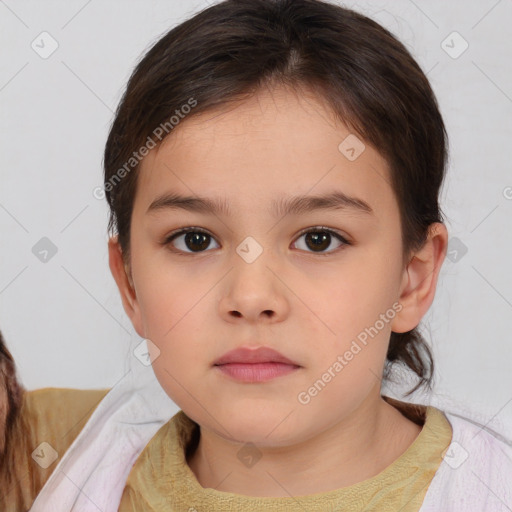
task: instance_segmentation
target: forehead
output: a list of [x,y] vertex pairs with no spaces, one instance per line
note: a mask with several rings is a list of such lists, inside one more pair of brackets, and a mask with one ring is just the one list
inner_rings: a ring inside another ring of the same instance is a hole
[[396,208],[387,162],[374,148],[355,134],[343,123],[313,94],[304,94],[282,88],[271,90],[262,90],[247,100],[185,118],[161,144],[144,158],[140,165],[135,206],[143,214],[154,199],[164,191],[172,191],[185,195],[198,195],[226,199],[236,208],[262,208],[277,198],[292,195],[317,194],[340,188],[348,195],[360,197],[377,212]]

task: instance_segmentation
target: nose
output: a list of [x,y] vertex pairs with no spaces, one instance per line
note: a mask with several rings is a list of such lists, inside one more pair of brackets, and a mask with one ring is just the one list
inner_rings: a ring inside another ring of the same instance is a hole
[[245,321],[253,324],[261,321],[274,323],[284,320],[289,313],[290,307],[287,288],[283,283],[276,271],[271,268],[271,263],[261,255],[256,261],[249,263],[240,258],[226,278],[219,303],[220,313],[223,318],[230,322],[240,322]]

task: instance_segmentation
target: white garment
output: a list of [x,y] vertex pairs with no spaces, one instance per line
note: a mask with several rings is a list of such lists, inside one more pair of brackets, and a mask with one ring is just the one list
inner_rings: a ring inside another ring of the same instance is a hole
[[420,512],[512,512],[512,442],[466,418],[444,411],[445,414],[453,429],[452,441],[441,464],[436,473],[428,489]]
[[[37,497],[29,512],[117,512],[128,475],[137,457],[158,430],[179,410],[162,389],[151,368],[135,365],[125,377],[109,391],[63,457]],[[445,412],[453,430],[452,442],[443,461],[430,485],[420,512],[512,512],[512,443],[458,415]]]

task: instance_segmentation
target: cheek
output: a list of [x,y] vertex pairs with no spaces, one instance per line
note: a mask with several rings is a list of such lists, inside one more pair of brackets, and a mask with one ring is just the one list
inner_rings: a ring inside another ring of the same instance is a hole
[[[342,265],[337,276],[329,279],[326,287],[320,293],[318,299],[319,305],[323,299],[329,317],[337,324],[337,332],[354,336],[359,331],[374,324],[381,314],[386,312],[397,298],[397,292],[399,284],[399,273],[390,263],[388,259],[380,253],[373,254],[360,254],[352,261]],[[329,297],[329,301],[325,301],[325,297]]]
[[204,366],[208,360],[209,354],[199,344],[208,330],[207,322],[208,294],[215,282],[205,278],[189,275],[170,265],[165,265],[157,261],[150,262],[139,268],[137,277],[140,287],[136,290],[145,336],[157,347],[159,354],[154,363],[155,373],[159,367],[161,372],[166,370],[173,374],[182,372],[186,367],[189,371],[201,364]]
[[142,313],[148,338],[154,343],[154,349],[156,357],[152,357],[153,370],[161,386],[175,403],[182,407],[190,402],[190,396],[198,396],[200,392],[200,383],[204,381],[211,357],[203,342],[208,327],[204,321],[206,313],[204,309],[206,302],[197,301],[203,294],[198,295],[191,291],[183,292],[168,292],[177,288],[166,288],[162,282],[150,289],[143,303]]
[[[208,326],[205,320],[207,313],[205,309],[207,305],[207,300],[199,300],[205,293],[197,294],[191,291],[184,292],[170,291],[164,287],[160,288],[155,286],[141,302],[141,309],[146,335],[159,349],[163,357],[168,354],[173,354],[173,358],[168,360],[179,360],[180,356],[192,362],[199,358],[201,354],[201,347],[197,346],[197,341],[205,338],[205,332],[208,332]],[[202,358],[207,357],[203,349]]]
[[[174,338],[174,334],[182,329],[182,325],[187,323],[201,308],[201,299],[208,290],[208,283],[203,279],[198,279],[197,275],[189,276],[177,266],[165,261],[165,255],[160,253],[156,256],[149,253],[145,256],[141,253],[137,261],[134,257],[134,278],[139,285],[137,289],[137,297],[143,324],[145,328],[146,337],[153,340],[157,344],[166,343]],[[193,322],[188,328],[194,328]]]
[[397,311],[397,294],[399,275],[399,267],[393,263],[393,257],[377,247],[358,253],[357,258],[347,258],[340,265],[337,271],[322,280],[325,284],[316,287],[310,287],[308,303],[315,304],[311,308],[323,322],[312,321],[318,339],[324,339],[323,343],[315,345],[324,366],[333,363],[338,355],[347,354],[347,371],[343,371],[355,378],[362,378],[359,368],[363,368],[367,374],[369,368],[379,376],[386,355],[392,321]]
[[[356,407],[372,388],[379,386],[386,357],[392,320],[397,312],[392,308],[393,300],[392,288],[385,272],[369,271],[352,266],[344,277],[341,272],[338,282],[329,282],[328,286],[316,290],[315,299],[316,309],[312,308],[324,322],[320,323],[315,317],[308,325],[315,331],[318,340],[315,344],[304,386],[300,390],[310,405],[303,411],[331,411],[338,406],[347,410]],[[322,324],[328,324],[329,330]],[[305,403],[299,399],[298,403]],[[324,297],[330,298],[327,302]]]

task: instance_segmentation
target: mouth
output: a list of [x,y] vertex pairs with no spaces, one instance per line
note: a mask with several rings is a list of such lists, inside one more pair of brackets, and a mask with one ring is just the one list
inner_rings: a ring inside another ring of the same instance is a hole
[[238,381],[245,382],[263,382],[292,373],[302,367],[297,363],[287,358],[275,350],[268,347],[259,347],[256,349],[241,347],[229,352],[214,362],[213,366],[225,375]]

